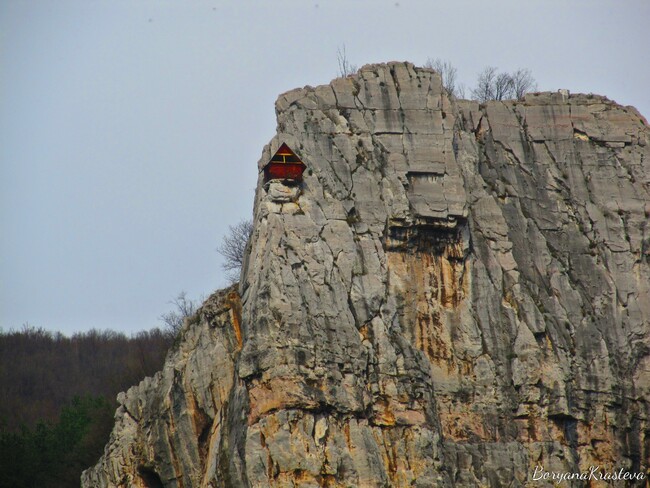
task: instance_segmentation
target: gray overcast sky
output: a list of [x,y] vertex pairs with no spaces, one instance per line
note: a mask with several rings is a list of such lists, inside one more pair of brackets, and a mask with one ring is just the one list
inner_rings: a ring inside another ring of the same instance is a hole
[[650,116],[650,4],[647,0],[479,1],[263,1],[67,0],[1,0],[0,5],[0,328],[18,328],[24,323],[69,333],[96,327],[129,332],[157,326],[159,315],[170,308],[168,301],[183,289],[193,298],[225,285],[216,248],[228,225],[250,216],[260,153],[275,131],[274,102],[278,94],[296,87],[328,83],[337,73],[336,49],[345,44],[350,62],[359,64],[405,59],[421,66],[430,56],[449,60],[457,67],[461,80],[471,86],[479,70],[489,64],[504,70],[530,67],[541,89],[599,93]]

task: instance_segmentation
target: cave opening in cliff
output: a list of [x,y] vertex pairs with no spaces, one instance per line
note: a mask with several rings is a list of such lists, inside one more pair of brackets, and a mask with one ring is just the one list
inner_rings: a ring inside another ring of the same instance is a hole
[[387,231],[384,237],[385,247],[387,251],[407,252],[412,251],[428,253],[434,255],[443,255],[451,259],[464,260],[467,256],[470,247],[469,228],[466,219],[459,219],[445,222],[446,226],[434,219],[429,223],[423,219],[419,224],[406,226],[396,225],[387,226]]
[[153,469],[142,466],[138,467],[138,473],[142,482],[142,486],[145,488],[164,488],[164,485],[160,477]]

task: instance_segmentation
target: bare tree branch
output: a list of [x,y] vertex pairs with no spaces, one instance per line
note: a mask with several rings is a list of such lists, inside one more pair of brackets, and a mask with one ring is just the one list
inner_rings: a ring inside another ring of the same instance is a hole
[[223,270],[227,272],[227,276],[232,283],[238,281],[241,268],[243,264],[248,241],[252,233],[253,228],[252,221],[248,220],[244,220],[233,226],[229,226],[229,232],[224,236],[220,245],[216,250],[226,259],[222,265]]
[[507,73],[499,73],[496,77],[494,81],[494,86],[493,90],[494,100],[503,100],[507,99],[512,98],[513,94],[513,82],[511,76]]
[[456,87],[455,92],[456,90],[455,97],[461,99],[465,99],[466,95],[466,88],[465,84],[461,83],[459,83]]
[[522,69],[520,68],[511,75],[512,80],[513,84],[513,93],[514,97],[518,99],[522,99],[526,93],[537,90],[537,85],[529,69]]
[[337,47],[337,59],[339,70],[339,77],[346,77],[353,74],[357,71],[357,66],[350,63],[347,56],[345,44],[341,47]]
[[[439,58],[433,59],[433,61],[430,57],[424,65],[424,67],[432,69],[440,75],[442,79],[443,88],[447,91],[448,94],[458,98],[459,95],[459,87],[457,84],[457,69],[448,61],[444,61]],[[464,86],[462,89],[464,95]]]
[[171,304],[175,307],[175,309],[161,315],[159,318],[163,323],[168,334],[172,337],[176,337],[182,328],[185,319],[193,315],[198,308],[198,303],[188,298],[185,291],[181,291],[175,299],[169,302]]
[[494,86],[497,74],[497,68],[487,65],[479,75],[477,81],[476,86],[471,92],[473,97],[480,102],[483,103],[489,100],[494,100]]
[[495,67],[488,66],[478,75],[476,87],[472,91],[472,97],[483,103],[489,100],[502,100],[515,98],[520,99],[527,93],[538,88],[529,69],[520,69],[511,74],[506,72],[498,73]]

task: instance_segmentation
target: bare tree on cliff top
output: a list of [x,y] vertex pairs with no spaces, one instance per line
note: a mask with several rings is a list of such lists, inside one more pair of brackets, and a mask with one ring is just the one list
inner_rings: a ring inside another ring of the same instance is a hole
[[512,80],[513,84],[513,92],[514,97],[518,99],[522,99],[526,93],[537,90],[537,85],[529,69],[522,69],[520,68],[511,75]]
[[447,91],[448,94],[458,98],[464,97],[465,91],[465,86],[457,81],[457,69],[448,61],[444,61],[439,58],[434,59],[428,58],[426,64],[425,62],[424,67],[432,69],[440,75],[442,79],[443,88]]
[[339,77],[345,77],[355,73],[358,69],[356,65],[352,65],[349,61],[347,56],[345,44],[341,47],[337,48],[337,60],[339,68]]
[[521,99],[527,93],[536,89],[536,84],[529,69],[519,69],[512,74],[505,72],[499,73],[496,67],[488,66],[478,75],[476,86],[472,91],[472,96],[481,103],[491,100]]
[[474,89],[472,89],[472,97],[482,103],[488,100],[494,100],[495,98],[494,90],[497,74],[497,68],[488,65],[478,76],[476,85]]

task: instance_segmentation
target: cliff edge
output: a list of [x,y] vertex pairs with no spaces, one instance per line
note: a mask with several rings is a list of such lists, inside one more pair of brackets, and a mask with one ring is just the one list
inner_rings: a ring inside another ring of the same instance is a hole
[[284,141],[308,165],[301,186],[259,180],[255,196],[254,229],[239,287],[215,293],[186,325],[162,372],[120,395],[115,427],[102,459],[82,476],[82,487],[347,487],[526,486],[538,466],[549,472],[588,472],[591,467],[645,473],[649,464],[650,348],[650,129],[640,113],[597,95],[530,94],[520,101],[479,103],[448,98],[436,73],[403,62],[364,66],[356,75],[285,93],[276,102],[278,133],[262,151],[260,170]]

